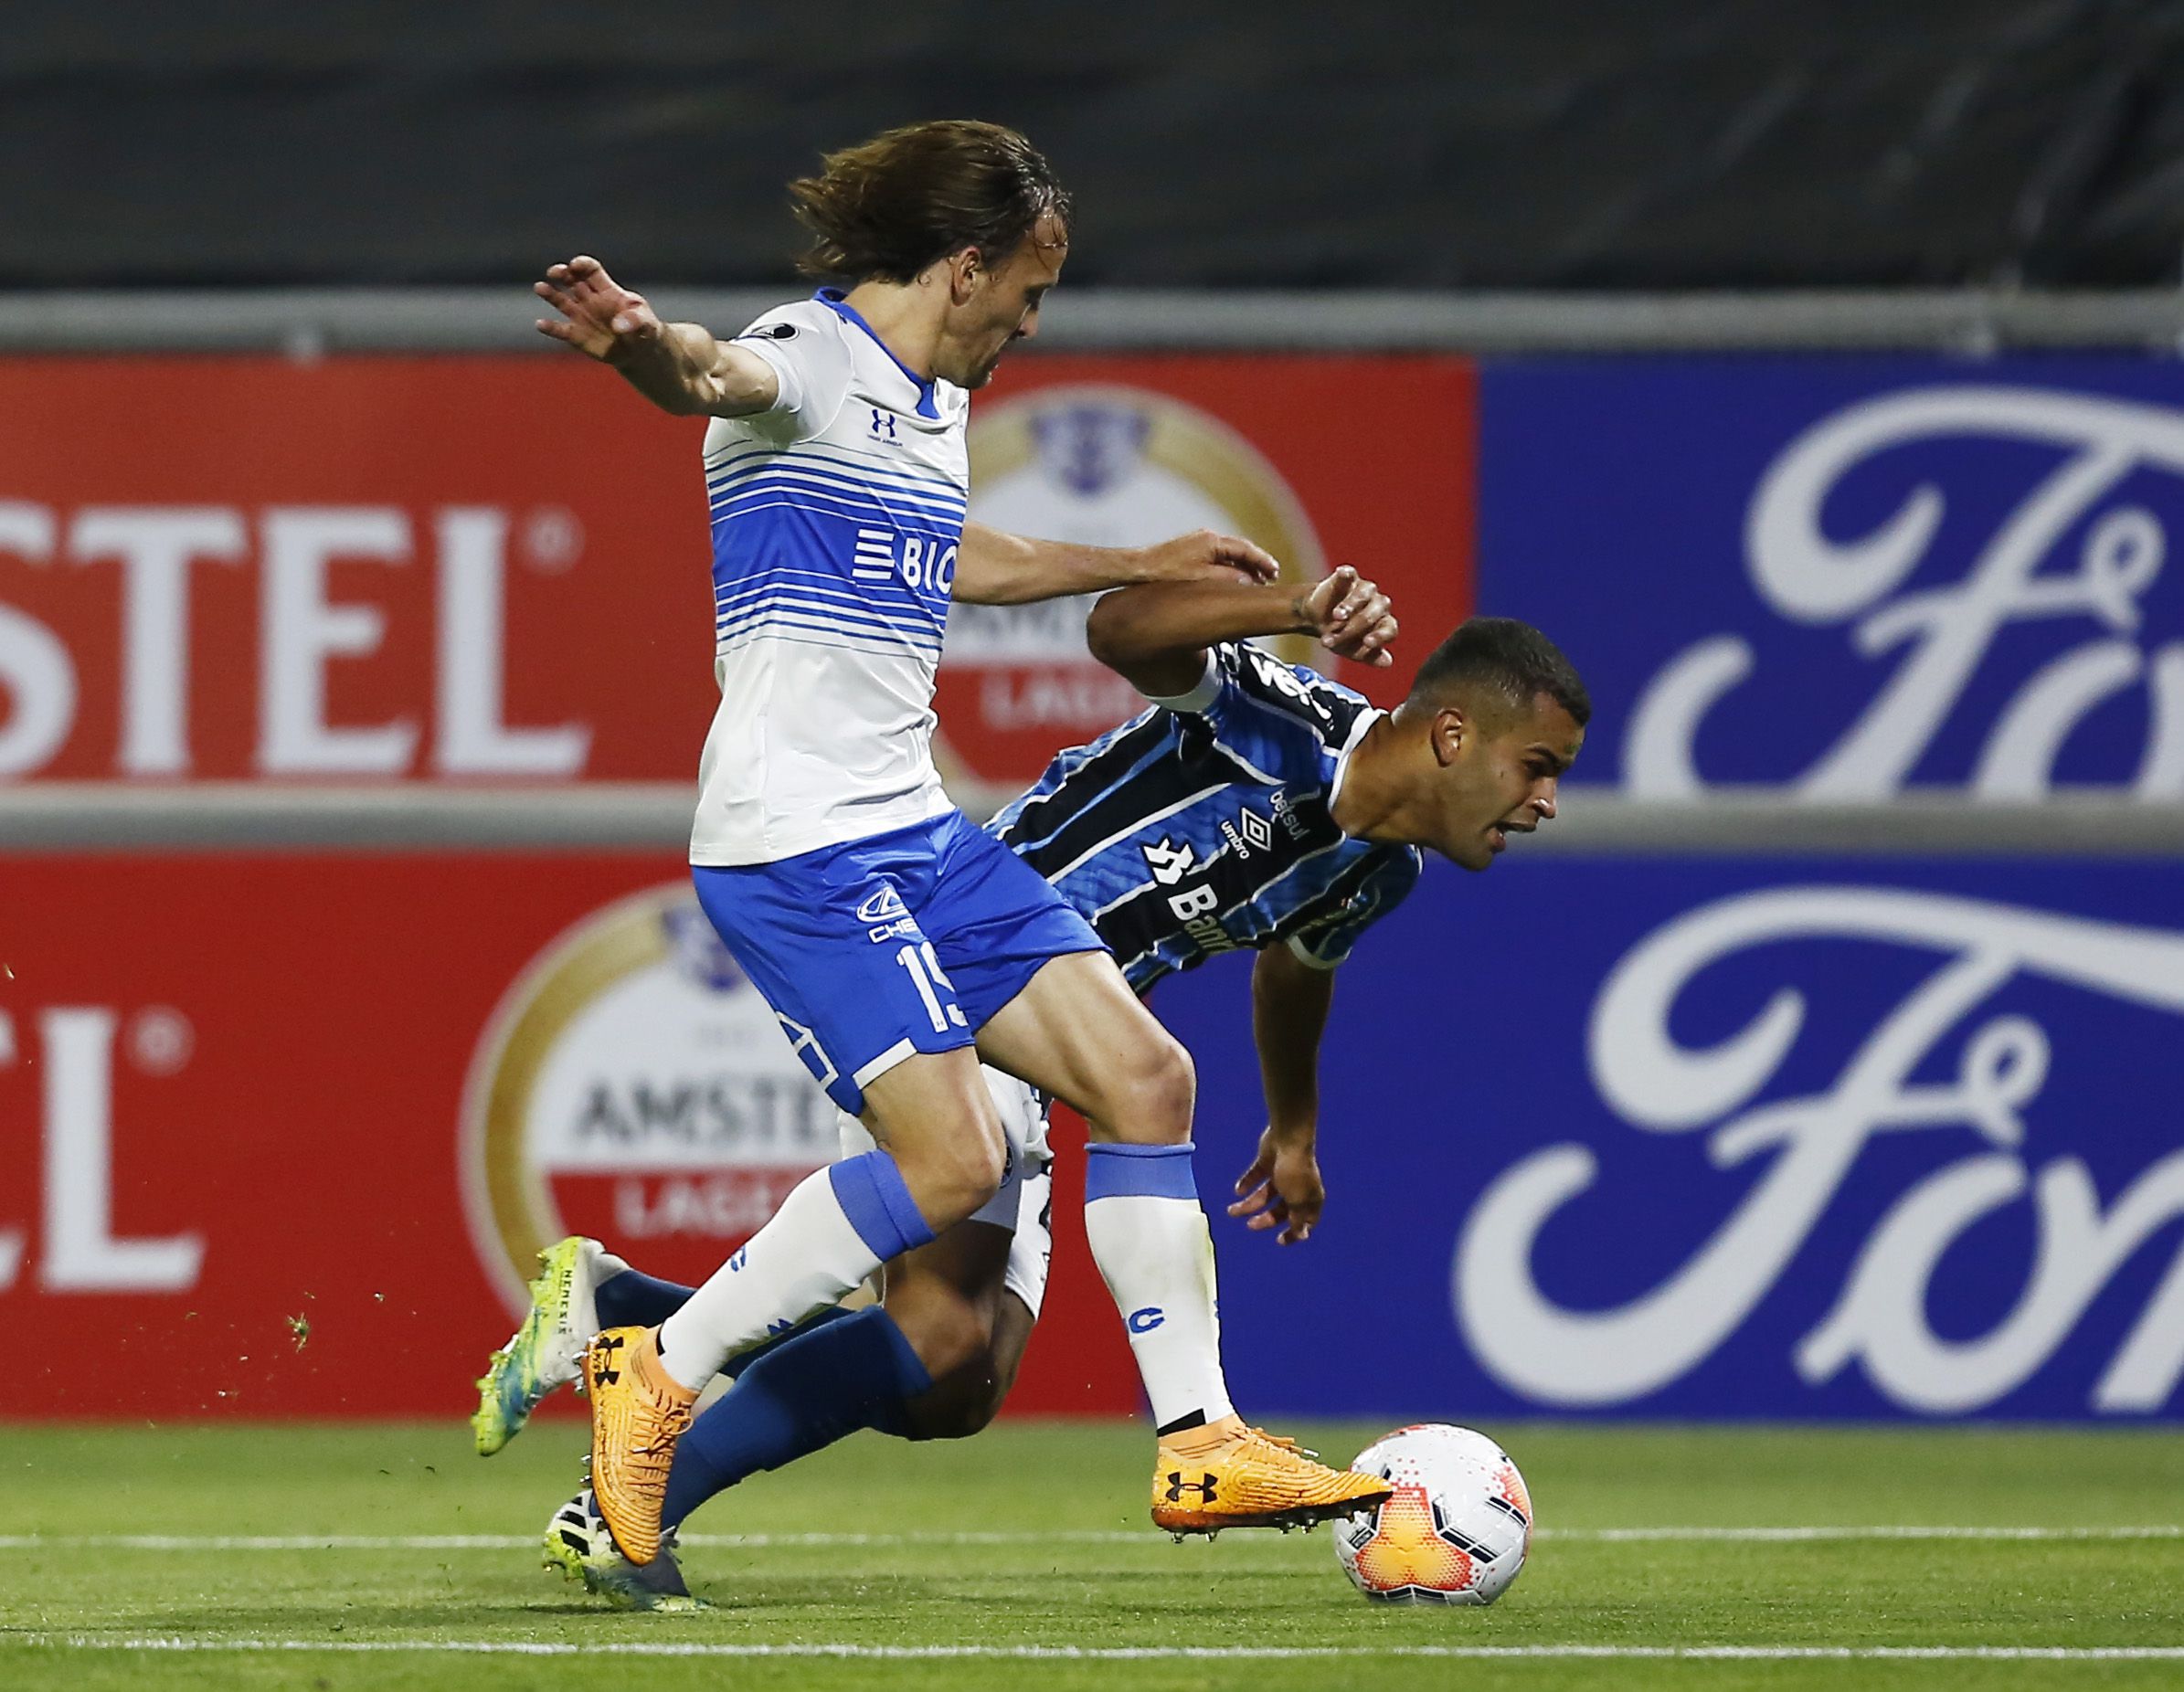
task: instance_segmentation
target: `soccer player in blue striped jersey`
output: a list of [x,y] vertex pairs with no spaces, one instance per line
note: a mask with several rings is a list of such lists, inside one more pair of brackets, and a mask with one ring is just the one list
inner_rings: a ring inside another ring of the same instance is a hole
[[[713,926],[839,1108],[861,1120],[875,1144],[797,1186],[768,1223],[656,1328],[631,1324],[597,1336],[583,1361],[592,1410],[592,1493],[614,1542],[640,1568],[656,1557],[672,1454],[704,1386],[728,1363],[981,1211],[1002,1185],[1010,1145],[980,1060],[1075,1105],[1091,1124],[1089,1239],[1132,1338],[1158,1426],[1156,1470],[1204,1475],[1191,1497],[1152,1496],[1155,1522],[1194,1530],[1315,1520],[1387,1495],[1385,1483],[1319,1465],[1245,1422],[1228,1399],[1220,1362],[1206,1223],[1188,1173],[1194,1079],[1188,1056],[1144,1010],[1088,923],[1034,871],[953,809],[931,759],[934,680],[949,600],[1013,603],[1140,583],[1275,575],[1274,560],[1249,543],[1203,534],[1142,549],[1102,549],[1014,537],[968,523],[967,407],[1012,342],[1029,337],[1068,252],[1071,205],[1049,166],[1020,134],[988,123],[915,124],[833,154],[790,194],[814,241],[805,266],[836,281],[722,341],[696,324],[668,324],[589,257],[551,267],[535,291],[555,311],[541,331],[613,368],[668,412],[708,418],[703,460],[712,513],[715,664],[721,699],[703,751],[690,855],[697,896]],[[961,1334],[928,1324],[871,1359],[896,1386],[917,1386],[962,1362]]]
[[[1338,965],[1415,884],[1424,847],[1475,871],[1554,813],[1558,780],[1578,754],[1591,706],[1575,672],[1545,635],[1510,619],[1472,619],[1427,658],[1404,703],[1391,714],[1309,669],[1284,664],[1246,640],[1256,635],[1309,631],[1344,654],[1380,663],[1396,626],[1377,589],[1343,569],[1314,590],[1214,584],[1130,588],[1101,601],[1088,629],[1094,651],[1150,695],[1151,708],[1087,746],[1070,750],[987,826],[1089,919],[1139,991],[1222,950],[1255,949],[1254,1024],[1269,1123],[1229,1212],[1291,1244],[1308,1239],[1320,1219],[1317,1059]],[[994,1205],[886,1269],[885,1310],[832,1313],[758,1359],[684,1442],[670,1479],[666,1519],[673,1525],[715,1492],[868,1425],[908,1438],[960,1437],[986,1425],[1012,1383],[1044,1292],[1049,1234],[1044,1099],[991,1069],[987,1077],[1012,1138],[1012,1174]],[[883,1320],[913,1334],[930,1327],[976,1330],[984,1343],[972,1360],[915,1399],[858,1390],[855,1354]],[[635,1272],[588,1241],[557,1247],[583,1267],[581,1297],[549,1301],[565,1337],[598,1319],[658,1321],[688,1293]],[[845,1117],[845,1153],[869,1144]]]

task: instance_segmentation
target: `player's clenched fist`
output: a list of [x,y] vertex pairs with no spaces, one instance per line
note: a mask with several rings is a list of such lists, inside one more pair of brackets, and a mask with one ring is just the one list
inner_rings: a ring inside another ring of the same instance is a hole
[[544,280],[534,284],[534,291],[559,312],[559,319],[541,318],[535,323],[540,332],[603,362],[615,363],[660,339],[663,324],[643,296],[617,284],[595,258],[579,255],[565,263],[549,266]]
[[1361,576],[1354,567],[1345,565],[1337,568],[1315,587],[1305,601],[1305,610],[1317,623],[1316,634],[1321,644],[1341,658],[1378,667],[1388,667],[1393,661],[1386,650],[1400,629],[1387,598],[1375,583]]

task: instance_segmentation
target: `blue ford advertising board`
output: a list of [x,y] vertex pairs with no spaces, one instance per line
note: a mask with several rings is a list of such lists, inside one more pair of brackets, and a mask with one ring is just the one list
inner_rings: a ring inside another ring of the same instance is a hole
[[1691,358],[1490,362],[1480,376],[1479,608],[1538,622],[1567,647],[1595,691],[1601,724],[1577,780],[1613,780],[1638,797],[1688,798],[1724,784],[1782,784],[1807,798],[1863,802],[1927,787],[2020,800],[2084,784],[2172,801],[2184,797],[2184,572],[2166,554],[2184,513],[2184,367],[2173,362],[2023,359],[1994,364],[1908,359]]
[[1342,969],[1321,1073],[1326,1221],[1308,1243],[1283,1249],[1218,1214],[1262,1127],[1243,961],[1230,958],[1161,987],[1154,1005],[1199,1058],[1201,1190],[1216,1219],[1225,1348],[1239,1401],[1294,1412],[1812,1418],[1917,1416],[2133,1420],[2184,1412],[2184,877],[2159,861],[1654,860],[1521,855],[1478,878],[1437,869]]

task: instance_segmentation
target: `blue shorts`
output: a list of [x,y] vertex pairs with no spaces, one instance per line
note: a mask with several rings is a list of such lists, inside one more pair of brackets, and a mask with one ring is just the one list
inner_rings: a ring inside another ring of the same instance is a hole
[[692,867],[699,903],[738,965],[771,1006],[800,1055],[841,1110],[861,1116],[864,1084],[916,1052],[937,1052],[973,1045],[976,1032],[1054,956],[1106,949],[1090,926],[1037,872],[956,810],[924,823],[766,864]]

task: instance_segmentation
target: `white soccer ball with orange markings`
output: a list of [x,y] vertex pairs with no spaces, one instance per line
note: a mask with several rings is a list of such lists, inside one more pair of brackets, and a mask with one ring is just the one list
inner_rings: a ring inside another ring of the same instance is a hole
[[1493,1441],[1471,1430],[1443,1424],[1418,1424],[1393,1432],[1358,1454],[1352,1470],[1377,1475],[1395,1487],[1394,1495],[1375,1507],[1343,1518],[1336,1525],[1335,1550],[1345,1573],[1369,1600],[1389,1602],[1492,1603],[1521,1570],[1529,1547],[1532,1513],[1526,1485],[1511,1458]]

